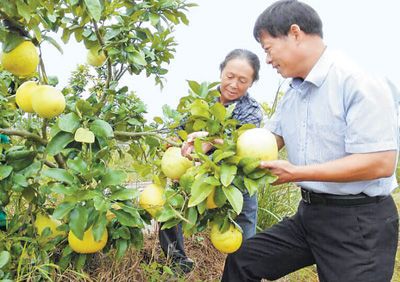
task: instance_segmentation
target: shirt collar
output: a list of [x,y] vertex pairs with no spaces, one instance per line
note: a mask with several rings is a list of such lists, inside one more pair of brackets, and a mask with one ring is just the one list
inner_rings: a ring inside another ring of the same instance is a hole
[[305,80],[313,84],[318,87],[320,87],[328,75],[330,69],[334,61],[330,51],[326,48],[317,62],[311,70]]

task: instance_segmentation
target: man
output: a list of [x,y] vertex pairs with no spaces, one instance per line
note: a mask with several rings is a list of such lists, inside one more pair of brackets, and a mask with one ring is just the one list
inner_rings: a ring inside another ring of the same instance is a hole
[[283,0],[274,3],[261,14],[255,23],[254,36],[266,52],[267,62],[285,78],[292,78],[290,87],[267,127],[275,134],[279,149],[285,146],[288,154],[288,161],[281,160],[264,162],[259,166],[268,169],[280,178],[274,184],[296,182],[302,194],[302,200],[295,215],[245,241],[240,249],[227,257],[222,281],[259,281],[263,278],[274,280],[306,266],[316,264],[320,281],[348,282],[361,281],[390,281],[393,273],[398,236],[398,214],[390,193],[397,185],[395,174],[398,146],[397,112],[390,88],[386,83],[369,76],[353,65],[333,55],[323,42],[322,23],[314,9],[304,3],[293,0]]

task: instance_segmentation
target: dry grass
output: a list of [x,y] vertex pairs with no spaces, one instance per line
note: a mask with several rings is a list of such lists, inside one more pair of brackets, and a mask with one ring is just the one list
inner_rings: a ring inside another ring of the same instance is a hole
[[[170,262],[166,260],[160,248],[156,231],[152,231],[145,235],[145,244],[143,249],[138,251],[131,249],[127,253],[120,261],[115,260],[113,255],[98,254],[92,258],[86,271],[86,277],[73,272],[67,272],[58,277],[57,281],[83,281],[104,282],[109,281],[128,282],[140,282],[187,281],[199,281],[210,282],[219,281],[222,273],[224,262],[226,256],[217,251],[212,245],[206,233],[202,233],[185,239],[185,245],[188,256],[195,261],[195,267],[193,271],[187,275],[177,274],[171,275],[165,271],[165,266],[171,267]],[[318,278],[314,267],[308,267],[277,280],[279,282],[318,282]],[[395,272],[392,281],[400,281],[400,252],[398,252],[396,261]],[[400,211],[400,191],[393,194],[393,196]]]
[[225,256],[212,247],[207,234],[203,233],[186,239],[185,244],[187,255],[195,261],[195,267],[193,271],[186,275],[179,273],[172,274],[165,270],[165,266],[172,268],[171,262],[167,261],[161,250],[156,232],[150,232],[145,237],[145,244],[142,250],[138,250],[130,249],[120,261],[115,260],[113,255],[96,254],[89,263],[89,267],[85,269],[86,277],[80,277],[75,273],[63,273],[65,274],[56,281],[80,281],[107,282],[112,281],[125,282],[158,281],[156,282],[171,281],[219,281],[223,268]]

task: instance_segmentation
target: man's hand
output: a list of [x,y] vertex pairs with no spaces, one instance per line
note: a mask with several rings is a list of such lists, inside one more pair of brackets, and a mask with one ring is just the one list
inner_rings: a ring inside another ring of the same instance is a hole
[[274,175],[278,176],[278,179],[272,184],[275,185],[291,182],[296,181],[297,176],[296,175],[296,166],[284,160],[276,160],[274,161],[261,161],[259,167],[263,169],[269,169]]

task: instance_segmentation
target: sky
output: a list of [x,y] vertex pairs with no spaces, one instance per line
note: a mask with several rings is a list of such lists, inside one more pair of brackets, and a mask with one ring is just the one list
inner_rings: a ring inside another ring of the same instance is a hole
[[[255,40],[252,34],[254,23],[259,14],[275,1],[269,0],[192,0],[198,7],[191,8],[187,15],[189,20],[189,25],[181,25],[177,27],[174,34],[177,43],[175,57],[169,65],[164,89],[154,85],[154,79],[141,76],[125,76],[119,85],[126,85],[138,95],[147,106],[148,118],[162,115],[162,105],[167,104],[175,108],[179,101],[180,97],[187,95],[188,89],[187,80],[194,80],[200,82],[207,81],[211,82],[219,80],[219,65],[229,51],[238,48],[243,48],[251,50],[259,56],[261,62],[260,79],[249,89],[249,93],[259,102],[272,103],[275,94],[279,85],[283,80],[270,65],[265,64],[265,55],[260,45]],[[400,0],[305,0],[304,2],[313,7],[321,17],[323,23],[324,41],[328,47],[343,53],[371,73],[391,79],[400,88],[400,72],[398,68],[400,61],[400,34],[397,27],[397,20],[400,9]],[[61,57],[55,48],[49,46],[44,52],[44,58],[48,75],[58,75],[60,89],[67,84],[71,71],[75,69],[77,64],[85,62],[86,52],[83,45],[71,42],[64,46],[64,53]]]

